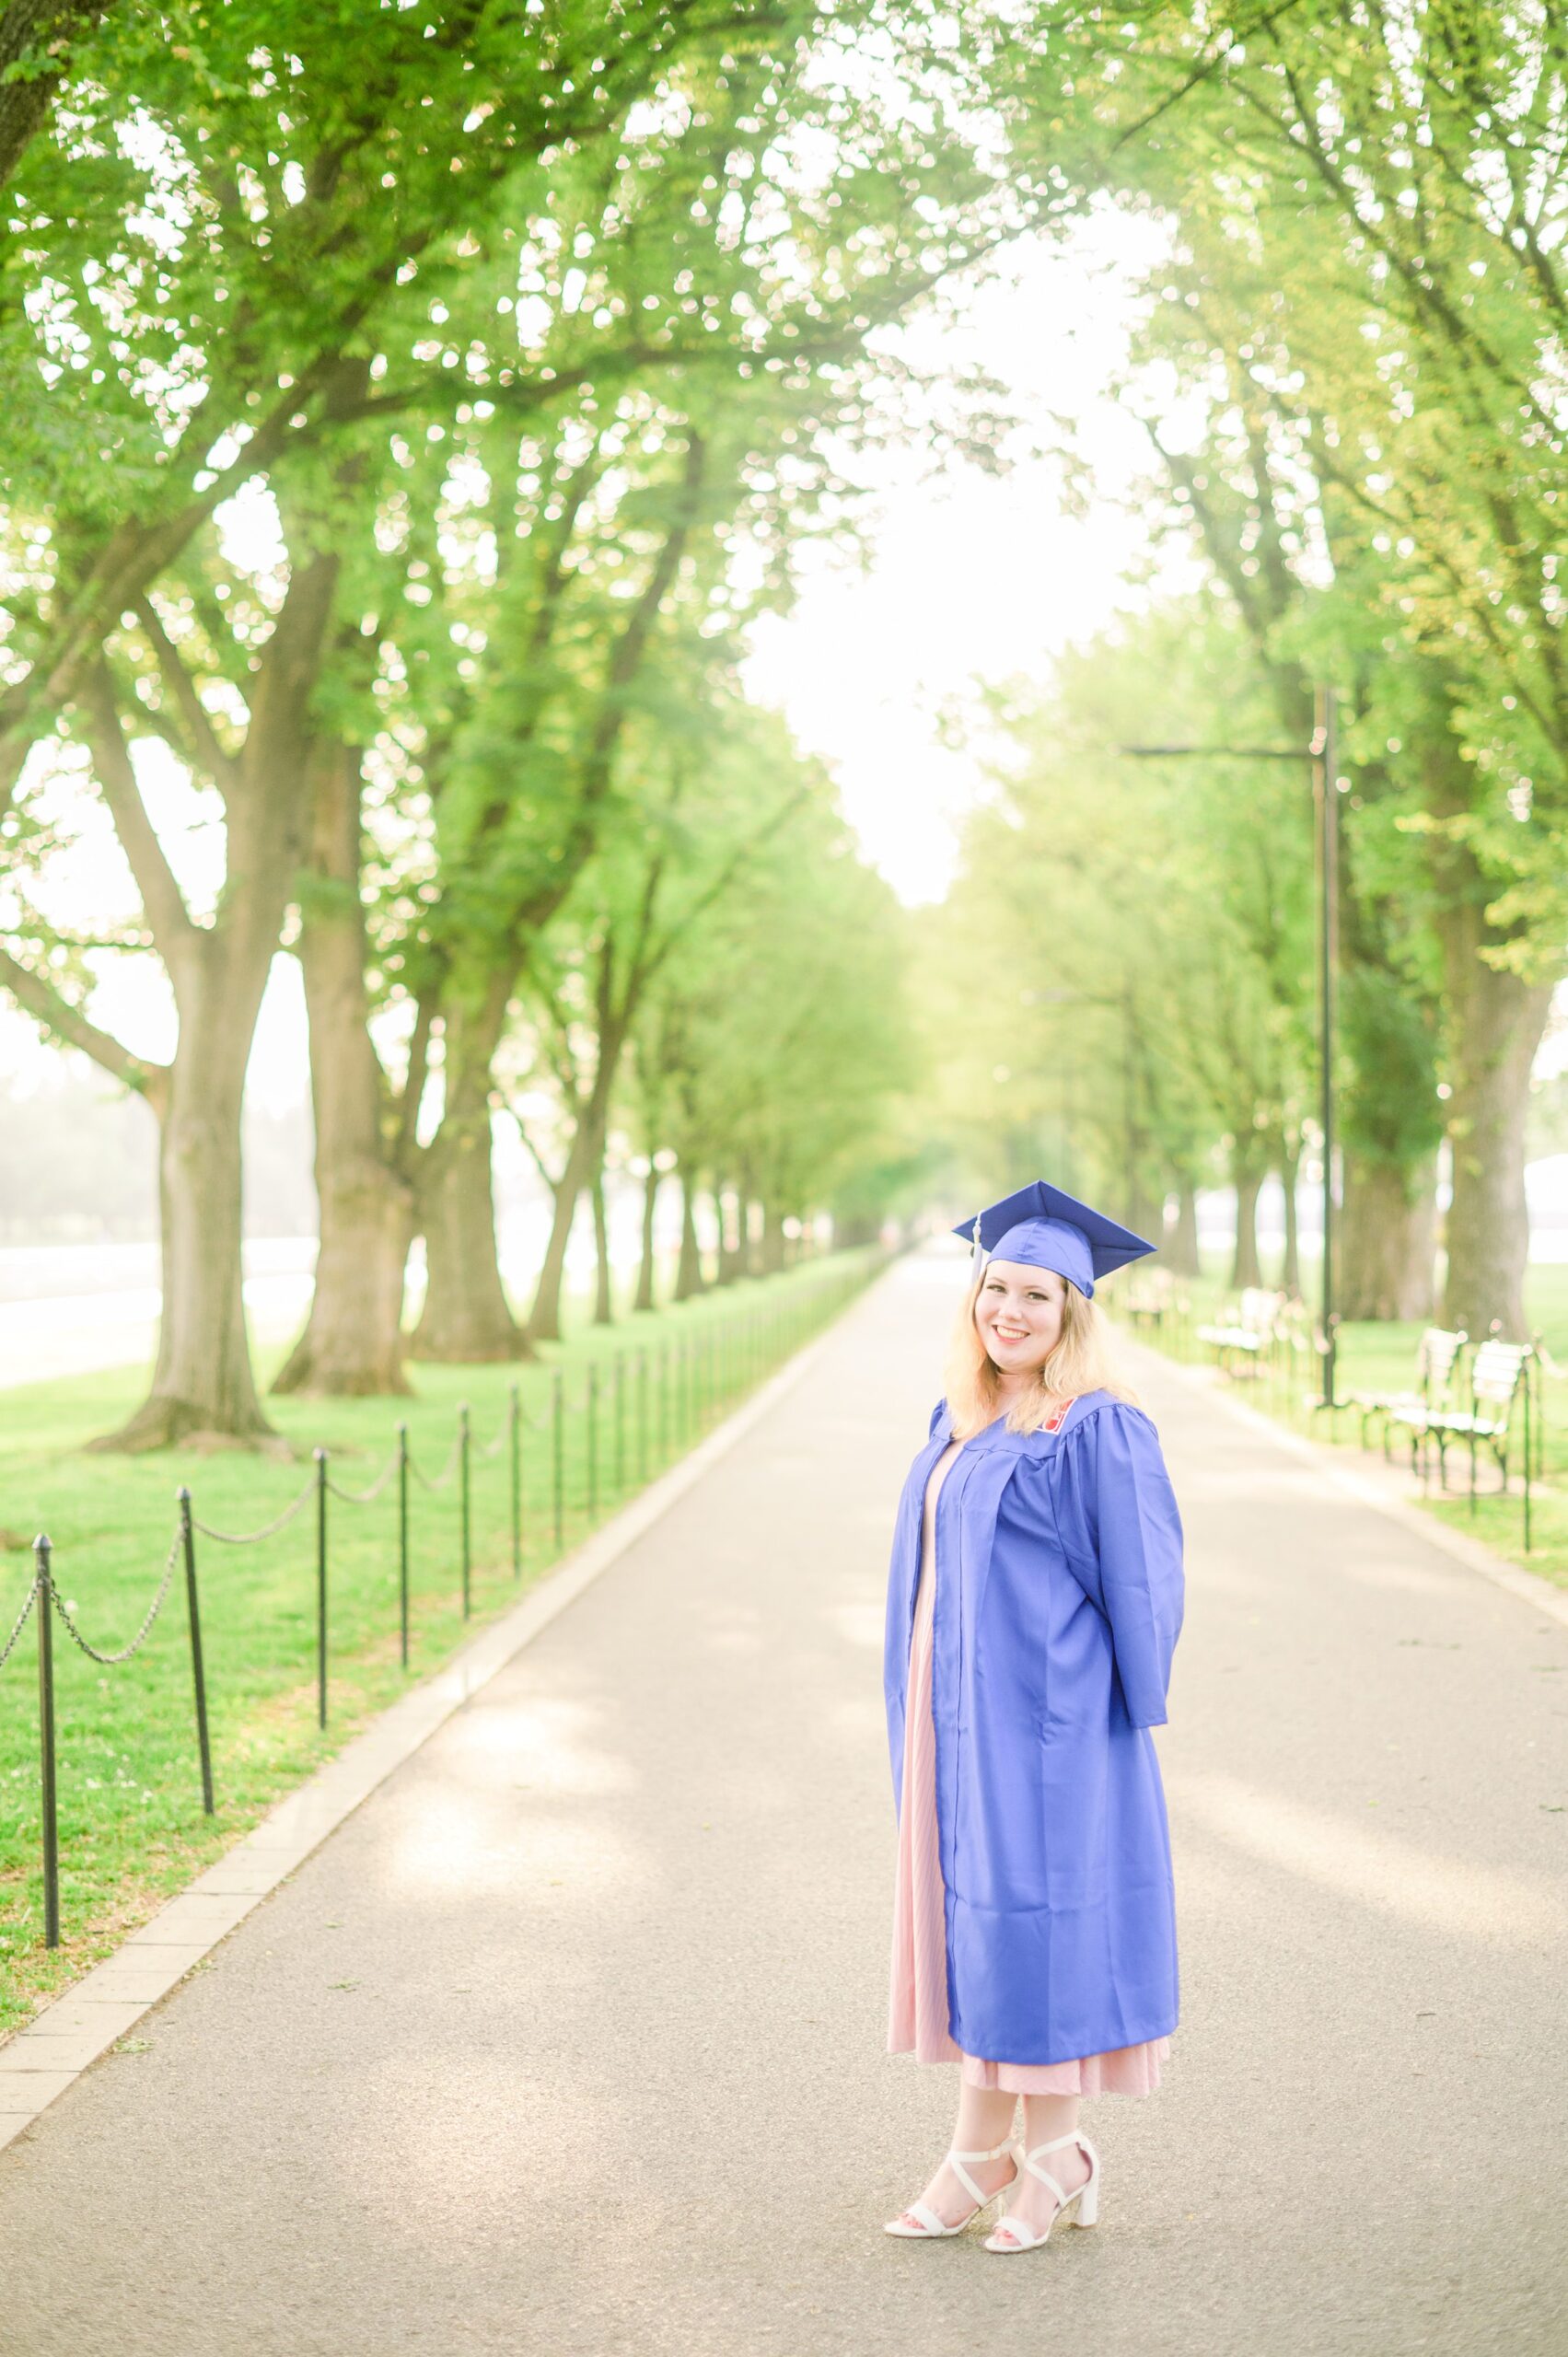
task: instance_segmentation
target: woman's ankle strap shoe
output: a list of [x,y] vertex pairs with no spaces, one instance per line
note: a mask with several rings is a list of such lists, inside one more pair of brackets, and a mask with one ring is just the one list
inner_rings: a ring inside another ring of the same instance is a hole
[[[984,2243],[985,2249],[1005,2253],[1043,2247],[1055,2223],[1074,2202],[1078,2206],[1069,2223],[1088,2228],[1098,2223],[1100,2170],[1098,2153],[1089,2140],[1077,2131],[1035,2147],[1022,2155],[1022,2166],[1051,2189],[1057,2197],[1057,2206],[1042,2233],[1036,2234],[1023,2220],[1010,2212],[1003,2217]],[[1074,2144],[1083,2151],[1090,2163],[1090,2174],[1084,2183],[1067,2194],[1056,2177],[1039,2164],[1039,2156]],[[997,2239],[1005,2234],[1013,2238],[1010,2242]]]
[[[959,2234],[990,2204],[1016,2187],[1019,2174],[1019,2152],[1009,2138],[986,2152],[948,2151],[946,2159],[975,2204],[958,2223],[946,2224],[928,2203],[913,2203],[898,2220],[888,2223],[884,2230],[892,2235],[918,2239],[948,2237]],[[966,2164],[993,2160],[1011,2151],[1015,2160],[1014,2175],[988,2194],[972,2177]],[[905,2223],[905,2218],[920,2222],[913,2224]]]

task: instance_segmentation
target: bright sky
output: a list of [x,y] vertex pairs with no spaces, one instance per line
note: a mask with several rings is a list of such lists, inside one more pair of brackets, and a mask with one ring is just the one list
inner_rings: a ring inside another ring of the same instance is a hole
[[[1160,240],[1151,226],[1107,215],[1063,252],[1037,242],[1016,250],[1005,275],[970,296],[952,326],[925,322],[901,333],[898,348],[917,366],[981,367],[1006,387],[1020,424],[1001,478],[961,465],[935,475],[919,447],[889,448],[862,477],[875,492],[874,549],[866,570],[814,548],[804,552],[801,596],[792,614],[760,624],[747,679],[752,694],[784,708],[802,745],[829,761],[866,852],[908,903],[940,900],[954,865],[956,821],[981,784],[978,759],[940,741],[941,713],[970,702],[976,679],[1041,674],[1067,644],[1091,635],[1137,596],[1128,577],[1149,555],[1141,528],[1116,503],[1132,478],[1149,467],[1142,427],[1104,390],[1123,352],[1132,315],[1131,273],[1156,257]],[[1063,514],[1057,464],[1047,454],[1060,417],[1076,418],[1104,497],[1082,523]],[[1156,578],[1166,591],[1188,586],[1191,570],[1171,555]]]

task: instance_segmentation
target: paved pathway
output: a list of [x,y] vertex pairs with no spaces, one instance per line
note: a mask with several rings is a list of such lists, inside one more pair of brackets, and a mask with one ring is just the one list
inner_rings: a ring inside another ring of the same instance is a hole
[[1568,2346],[1568,2113],[1562,2034],[1568,1983],[1568,1631],[1331,1484],[1142,1353],[1135,1377],[1162,1430],[1190,1530],[1190,1605],[1161,1753],[1171,1805],[1186,2013],[1157,2097],[1086,2107],[1107,2165],[1102,2225],[997,2267],[973,2236],[922,2247],[880,2234],[944,2147],[953,2076],[883,2054],[893,1829],[878,1658],[891,1507],[931,1405],[959,1263],[935,1256],[900,1262],[830,1336],[813,1369],[656,1527],[399,1772],[144,2026],[147,2051],[106,2057],[0,2157],[0,2343],[9,2357],[942,2357],[1004,2347],[1127,2357],[1402,2357],[1413,2351],[1560,2357]]

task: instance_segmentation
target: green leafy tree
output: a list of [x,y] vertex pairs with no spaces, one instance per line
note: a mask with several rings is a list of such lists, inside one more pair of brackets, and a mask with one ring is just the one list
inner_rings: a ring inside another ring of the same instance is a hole
[[1255,1205],[1269,1170],[1291,1179],[1303,1132],[1311,1075],[1311,814],[1306,782],[1272,763],[1130,759],[1127,746],[1214,741],[1265,742],[1269,694],[1240,631],[1198,601],[1146,614],[1061,662],[1047,691],[1017,684],[996,698],[993,716],[1012,740],[993,795],[964,829],[961,865],[938,934],[925,1019],[946,1051],[938,1064],[943,1115],[960,1135],[1003,1141],[997,1186],[1051,1169],[1116,1207],[1136,1231],[1158,1237],[1166,1196],[1191,1199],[1217,1153],[1238,1194],[1236,1283],[1256,1283]]
[[[454,405],[454,389],[427,338],[431,304],[458,282],[514,189],[564,138],[618,145],[628,110],[668,70],[662,43],[645,22],[596,74],[566,75],[553,38],[519,43],[520,13],[409,11],[377,18],[375,42],[348,39],[341,10],[306,6],[273,16],[262,47],[248,14],[220,15],[190,44],[131,15],[105,19],[100,53],[75,56],[82,81],[25,157],[14,185],[6,285],[28,298],[0,307],[0,357],[11,392],[5,492],[17,554],[0,720],[0,789],[14,793],[31,753],[59,726],[85,740],[180,1010],[180,1040],[166,1074],[153,1070],[87,1020],[25,936],[0,967],[20,1002],[148,1096],[161,1116],[166,1311],[152,1394],[121,1438],[145,1446],[204,1427],[246,1436],[264,1430],[250,1371],[238,1283],[238,1106],[256,1010],[293,886],[315,745],[315,698],[332,638],[342,511],[381,419]],[[159,676],[155,710],[186,733],[194,770],[222,795],[229,870],[215,921],[198,923],[180,901],[135,785],[121,675],[145,663]],[[220,509],[259,478],[271,486],[286,534],[280,581],[250,580],[225,614]],[[559,400],[552,373],[514,352],[464,362],[520,412]]]
[[534,1341],[558,1335],[565,1252],[574,1216],[583,1194],[601,1187],[605,1150],[625,1057],[642,1006],[673,956],[691,957],[706,925],[727,923],[734,903],[749,909],[756,868],[820,782],[802,763],[780,728],[738,707],[702,699],[699,680],[673,697],[666,724],[681,724],[673,737],[644,726],[628,761],[637,784],[613,813],[575,904],[548,931],[529,961],[524,993],[537,1015],[542,1058],[557,1093],[566,1146],[559,1168],[552,1171],[520,1116],[518,1124],[555,1199],[552,1235],[539,1274],[527,1329]]
[[[344,791],[364,729],[366,592],[344,604],[345,575],[385,522],[399,451],[513,436],[497,496],[506,497],[521,436],[552,437],[574,398],[608,409],[619,386],[686,372],[676,415],[689,506],[700,490],[697,379],[794,391],[854,362],[866,336],[1021,216],[964,103],[970,61],[932,51],[917,20],[878,17],[873,75],[847,63],[859,22],[720,3],[545,19],[520,6],[418,5],[364,22],[320,0],[265,11],[112,13],[72,48],[52,119],[19,160],[0,280],[0,357],[8,392],[4,499],[12,558],[0,698],[0,795],[23,801],[60,737],[87,743],[161,957],[184,961],[179,1048],[162,1075],[93,1023],[35,934],[16,930],[0,977],[41,1020],[99,1058],[164,1111],[167,1343],[149,1400],[124,1437],[142,1446],[195,1428],[261,1433],[238,1291],[238,1105],[261,983],[295,892],[353,948],[359,829]],[[458,1148],[482,1127],[483,1033],[506,989],[477,987],[431,937],[424,954],[401,1108],[361,1058],[328,1131],[334,1237],[368,1199],[386,1250],[356,1298],[373,1310],[369,1347],[354,1364],[342,1297],[290,1376],[350,1388],[397,1376],[388,1336],[397,1228],[413,1216],[436,1233],[427,1344],[462,1350],[474,1293],[462,1254],[483,1226],[464,1195]],[[216,930],[175,905],[150,829],[101,718],[107,668],[132,769],[141,714],[186,732],[194,773],[222,795],[230,856]],[[283,554],[220,613],[226,523],[241,491],[283,519]],[[425,1053],[438,1024],[446,1098],[437,1139],[418,1141]],[[589,696],[609,736],[630,682],[611,664]],[[456,796],[444,838],[495,873],[482,830],[456,826]],[[446,732],[456,771],[476,774],[472,723]],[[562,834],[564,882],[592,845],[580,822]],[[611,747],[587,745],[577,780],[605,772]],[[192,1243],[190,1203],[202,1201],[207,1235]]]
[[[1314,0],[1260,16],[1223,6],[1202,15],[1153,0],[1110,24],[1077,6],[1043,7],[1013,55],[1021,136],[1049,144],[1066,176],[1160,209],[1173,227],[1173,261],[1158,281],[1179,339],[1193,351],[1206,322],[1216,363],[1246,373],[1251,409],[1297,479],[1302,529],[1291,569],[1320,583],[1325,540],[1372,601],[1340,610],[1338,668],[1355,678],[1369,643],[1387,657],[1347,752],[1388,767],[1400,823],[1425,851],[1427,915],[1438,945],[1455,1191],[1448,1219],[1447,1318],[1482,1331],[1494,1318],[1521,1331],[1520,1282],[1527,1244],[1521,1164],[1528,1068],[1562,961],[1568,736],[1558,514],[1565,489],[1556,360],[1563,320],[1564,24],[1551,10],[1527,19],[1497,6],[1348,14]],[[1386,1044],[1415,1042],[1397,1023]]]
[[[826,1208],[884,1148],[893,1103],[915,1078],[906,979],[907,933],[888,886],[862,863],[824,784],[748,862],[744,889],[716,901],[710,920],[678,946],[646,1001],[634,1042],[645,1114],[653,1108],[682,1187],[684,1243],[677,1295],[701,1283],[691,1207],[704,1182],[761,1211],[760,1265],[777,1268],[785,1259],[785,1223]],[[734,1259],[746,1260],[742,1218]]]

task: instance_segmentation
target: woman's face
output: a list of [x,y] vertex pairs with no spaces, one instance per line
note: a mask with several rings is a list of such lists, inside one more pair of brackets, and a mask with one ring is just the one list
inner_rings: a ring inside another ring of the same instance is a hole
[[1057,1272],[1026,1264],[993,1260],[985,1269],[974,1312],[977,1329],[993,1362],[1005,1373],[1028,1374],[1038,1371],[1061,1337],[1065,1301],[1065,1282]]

